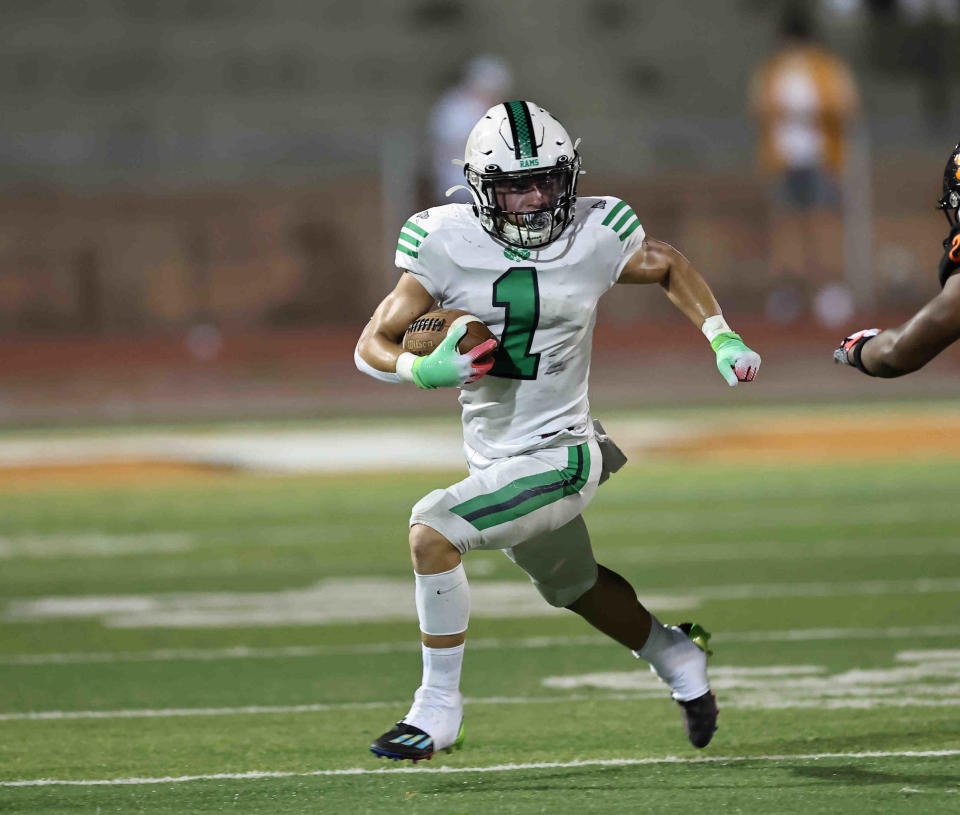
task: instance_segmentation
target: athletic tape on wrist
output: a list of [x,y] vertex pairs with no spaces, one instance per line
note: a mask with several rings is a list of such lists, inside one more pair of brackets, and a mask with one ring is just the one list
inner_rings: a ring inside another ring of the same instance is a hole
[[707,318],[703,323],[700,330],[711,344],[715,337],[722,333],[732,332],[721,313]]
[[405,351],[400,354],[397,359],[395,369],[397,375],[401,381],[408,382],[413,382],[412,368],[414,361],[418,358],[414,353]]

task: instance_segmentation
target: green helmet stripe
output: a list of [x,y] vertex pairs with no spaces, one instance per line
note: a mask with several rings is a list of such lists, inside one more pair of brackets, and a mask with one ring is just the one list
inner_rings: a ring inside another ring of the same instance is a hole
[[514,142],[515,159],[537,157],[537,150],[533,135],[533,123],[526,102],[522,101],[513,101],[504,103],[510,124]]

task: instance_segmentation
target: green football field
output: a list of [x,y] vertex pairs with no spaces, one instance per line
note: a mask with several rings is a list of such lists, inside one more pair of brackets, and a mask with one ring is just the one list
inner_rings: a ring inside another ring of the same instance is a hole
[[212,474],[176,480],[43,485],[0,492],[0,812],[296,813],[960,812],[960,625],[959,460],[886,460],[861,463],[708,464],[693,460],[632,463],[602,488],[586,515],[599,561],[625,575],[664,622],[698,621],[714,632],[711,674],[721,710],[719,731],[706,751],[688,747],[676,706],[644,666],[570,613],[547,608],[517,568],[498,552],[471,553],[465,561],[474,594],[464,674],[467,738],[464,750],[415,765],[389,763],[370,755],[366,745],[404,713],[419,679],[419,648],[404,530],[409,507],[421,495],[461,474],[276,477]]

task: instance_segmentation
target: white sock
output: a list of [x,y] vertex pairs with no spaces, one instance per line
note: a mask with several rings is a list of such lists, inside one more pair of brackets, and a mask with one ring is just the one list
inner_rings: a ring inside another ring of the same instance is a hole
[[[413,704],[403,721],[421,729],[432,737],[437,750],[450,746],[456,740],[462,719],[462,696],[459,690],[465,644],[447,648],[433,648],[422,645],[423,668],[421,685],[416,692]],[[469,587],[462,563],[449,571],[437,574],[415,574],[416,588],[416,604],[421,632],[441,636],[461,633],[468,628],[470,604]]]
[[434,749],[442,749],[451,745],[456,739],[462,718],[462,697],[459,686],[464,650],[464,644],[449,648],[432,648],[422,645],[423,670],[421,686],[417,690],[413,704],[402,721],[422,729],[434,739]]
[[423,663],[422,686],[437,690],[458,691],[460,681],[465,643],[449,648],[432,648],[422,644],[422,659]]
[[690,701],[708,692],[710,688],[706,673],[706,654],[688,638],[680,628],[663,624],[651,613],[651,629],[648,639],[642,648],[632,652],[635,657],[646,660],[661,680],[671,688],[673,698],[678,701]]

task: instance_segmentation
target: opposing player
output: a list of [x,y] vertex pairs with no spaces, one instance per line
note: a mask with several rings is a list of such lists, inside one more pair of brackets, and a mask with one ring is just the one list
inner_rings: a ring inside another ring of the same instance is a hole
[[[459,387],[469,477],[447,488],[433,491],[413,506],[409,531],[423,659],[422,682],[405,717],[370,745],[376,755],[416,761],[463,742],[463,707],[459,684],[471,598],[461,557],[472,549],[501,549],[524,570],[549,604],[570,609],[651,664],[681,707],[689,739],[696,747],[706,747],[716,727],[717,707],[706,675],[706,632],[696,625],[667,626],[647,611],[626,579],[595,562],[582,514],[604,477],[623,463],[622,455],[591,421],[587,390],[597,300],[615,284],[660,284],[673,303],[704,333],[716,354],[718,368],[730,386],[753,380],[761,361],[726,324],[711,290],[686,258],[671,246],[646,236],[632,208],[613,197],[576,198],[580,157],[566,130],[547,111],[532,102],[514,101],[492,107],[472,130],[465,149],[464,174],[475,204],[442,205],[410,218],[400,232],[395,261],[403,272],[395,289],[381,302],[360,338],[355,355],[359,369],[382,380],[415,383],[419,388]],[[408,324],[435,304],[464,310],[482,320],[501,341],[491,368],[475,361],[487,348],[460,355],[455,347],[466,326],[452,326],[445,341],[424,358],[402,351],[400,341]]]
[[902,326],[886,330],[874,328],[862,330],[845,337],[834,353],[834,362],[850,365],[871,376],[892,378],[916,371],[960,337],[960,275],[955,274],[960,266],[960,223],[957,218],[960,205],[960,142],[949,155],[944,172],[941,198],[936,206],[945,213],[950,229],[948,237],[943,241],[944,253],[939,266],[939,280],[942,290]]

